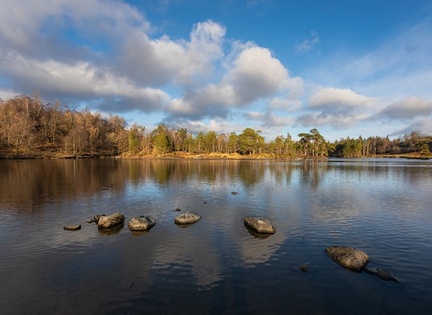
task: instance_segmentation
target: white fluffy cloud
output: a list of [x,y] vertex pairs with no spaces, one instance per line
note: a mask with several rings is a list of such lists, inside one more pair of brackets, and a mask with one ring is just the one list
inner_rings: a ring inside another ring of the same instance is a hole
[[[150,25],[138,11],[127,4],[117,1],[83,0],[41,1],[26,1],[25,6],[21,2],[10,0],[5,0],[2,4],[9,9],[0,11],[0,54],[16,53],[25,58],[29,57],[41,59],[63,59],[76,58],[80,56],[91,61],[98,60],[118,71],[123,67],[127,70],[127,74],[142,80],[147,84],[154,84],[165,83],[173,79],[183,82],[190,81],[194,75],[206,75],[212,68],[214,60],[219,58],[224,54],[221,47],[225,33],[225,28],[217,23],[210,21],[195,24],[188,41],[183,40],[173,41],[166,36],[156,39],[150,39],[148,34],[151,30]],[[111,45],[119,46],[120,54],[115,65],[101,59],[100,51],[92,51],[93,47],[86,47],[86,43],[97,46],[96,41]],[[61,32],[72,32],[79,42],[68,42],[64,37],[60,39]],[[68,56],[55,54],[61,50]],[[66,49],[59,46],[66,46]]]
[[312,113],[307,113],[299,115],[296,120],[298,125],[305,126],[316,126],[314,127],[323,126],[329,126],[332,128],[349,128],[358,123],[360,123],[364,120],[368,119],[370,115],[364,114],[347,115],[337,114],[331,114],[324,112],[316,112]]
[[174,116],[179,114],[188,115],[194,118],[214,116],[221,117],[226,117],[229,111],[237,107],[242,107],[252,103],[260,99],[270,99],[280,93],[285,93],[291,95],[297,95],[302,87],[302,80],[299,78],[290,78],[287,70],[277,59],[273,57],[268,49],[251,45],[246,45],[238,53],[227,73],[218,84],[210,84],[198,89],[186,91],[182,98],[171,100],[170,109]]
[[276,114],[269,112],[251,112],[244,115],[250,120],[252,120],[259,121],[261,126],[268,128],[273,128],[284,127],[290,125],[292,125],[294,122],[293,118],[289,117],[280,116]]
[[268,49],[254,46],[244,49],[237,58],[234,63],[234,67],[226,76],[222,81],[226,84],[232,85],[234,88],[236,104],[244,104],[252,102],[259,98],[272,96],[279,91],[288,87],[288,72],[278,59],[274,58]]
[[118,111],[134,110],[138,108],[144,111],[162,110],[171,97],[161,89],[163,85],[176,84],[183,86],[192,86],[199,83],[202,78],[209,78],[217,61],[224,56],[222,45],[226,31],[224,27],[212,21],[207,21],[194,25],[189,40],[171,40],[167,35],[154,39],[150,39],[151,26],[137,10],[129,5],[119,1],[81,0],[43,1],[27,1],[24,8],[22,2],[5,0],[9,10],[0,10],[0,76],[7,77],[10,86],[1,90],[15,90],[28,94],[38,91],[43,97],[67,100],[75,99],[90,102],[95,97],[101,109],[116,110],[111,99],[120,99]]
[[432,103],[418,97],[409,97],[398,101],[388,106],[380,112],[380,117],[385,118],[403,120],[409,120],[416,117],[429,116],[432,112]]
[[[44,1],[34,0],[21,1],[9,0],[2,0],[2,6],[8,10],[0,10],[0,40],[2,47],[0,51],[10,50],[18,52],[24,56],[37,56],[41,58],[54,57],[61,59],[72,56],[84,47],[79,44],[71,42],[64,38],[62,32],[66,31],[73,32],[82,40],[95,41],[115,40],[131,29],[138,29],[145,31],[149,29],[149,25],[138,11],[127,4],[117,1],[109,0],[105,1],[97,0],[48,0]],[[58,55],[59,51],[67,56]]]
[[25,88],[38,90],[41,94],[56,97],[63,95],[69,98],[74,98],[78,95],[89,98],[98,98],[119,96],[130,100],[134,100],[134,107],[128,108],[118,108],[119,111],[125,111],[135,109],[138,103],[145,104],[149,109],[156,110],[168,102],[169,97],[163,90],[146,87],[138,87],[126,77],[119,77],[109,72],[96,68],[95,66],[85,62],[78,62],[71,64],[67,64],[52,60],[45,61],[26,59],[18,55],[10,54],[7,58],[0,61],[0,66],[9,77],[20,81],[21,86]]
[[416,119],[411,121],[406,127],[400,130],[396,130],[393,135],[402,135],[409,134],[413,131],[417,131],[421,134],[427,135],[431,135],[432,133],[432,126],[431,121],[432,121],[431,117],[424,117],[420,118],[416,118]]
[[378,100],[356,93],[350,89],[328,88],[318,88],[312,94],[308,102],[308,108],[310,112],[299,115],[297,119],[297,123],[303,126],[320,126],[327,125],[333,127],[349,127],[353,125],[369,118],[373,112],[372,105],[376,103]]
[[[71,106],[89,104],[102,111],[151,113],[167,123],[194,130],[210,128],[223,131],[240,130],[255,124],[270,132],[299,126],[311,128],[319,126],[345,128],[363,122],[378,124],[391,121],[414,128],[431,120],[432,94],[430,83],[432,60],[429,55],[432,47],[431,19],[426,19],[365,54],[344,56],[338,54],[331,60],[323,60],[324,66],[316,67],[318,73],[309,72],[307,80],[289,73],[287,65],[282,63],[274,51],[251,42],[228,38],[225,26],[211,20],[193,22],[188,35],[174,39],[149,23],[144,12],[121,0],[1,0],[5,10],[0,10],[0,97],[10,97],[14,93],[32,95],[37,90],[45,102],[58,100]],[[311,37],[295,46],[297,52],[310,53],[321,40],[316,33],[311,32]],[[297,53],[297,58],[308,57]]]
[[362,108],[367,107],[374,103],[374,99],[366,96],[360,95],[349,89],[327,88],[321,88],[314,93],[311,97],[309,101],[309,106],[314,109],[324,109],[330,112],[339,113],[349,113],[355,111],[357,111]]
[[127,35],[115,66],[116,70],[144,84],[157,85],[161,85],[173,82],[177,84],[194,85],[203,77],[208,77],[213,70],[215,61],[223,57],[222,43],[226,32],[224,27],[210,20],[195,25],[190,35],[190,41],[183,40],[175,41],[166,36],[153,40],[140,30],[134,30]]

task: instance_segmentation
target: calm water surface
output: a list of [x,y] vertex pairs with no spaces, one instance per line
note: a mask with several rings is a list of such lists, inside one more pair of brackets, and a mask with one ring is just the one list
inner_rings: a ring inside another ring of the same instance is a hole
[[[0,309],[3,314],[199,314],[432,314],[432,161],[362,159],[357,160],[301,161],[74,160],[46,161],[0,161]],[[344,245],[357,247],[369,254],[371,267],[380,267],[392,272],[401,282],[386,282],[370,274],[352,272],[337,265],[325,255],[324,248],[330,245]],[[120,212],[126,215],[126,226],[113,234],[104,233],[85,221],[96,214]],[[273,222],[278,232],[267,238],[258,238],[250,234],[242,222],[245,216],[265,216]],[[146,234],[137,235],[130,232],[127,223],[133,216],[147,215],[156,219],[157,225]],[[201,221],[187,228],[177,227],[174,222],[176,207],[201,214]],[[62,230],[65,224],[82,224],[82,229],[74,232]],[[310,268],[304,273],[298,268],[306,262]]]

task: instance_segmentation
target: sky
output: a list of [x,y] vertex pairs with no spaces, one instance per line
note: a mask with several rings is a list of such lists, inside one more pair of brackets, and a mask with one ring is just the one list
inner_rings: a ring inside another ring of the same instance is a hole
[[348,137],[388,136],[393,139],[415,131],[432,135],[432,2],[428,0],[224,0],[216,1],[182,0],[0,0],[0,98],[5,100],[18,95],[39,95],[44,103],[56,102],[78,110],[87,109],[107,115],[111,114],[123,116],[130,126],[136,122],[150,131],[162,122],[172,128],[184,128],[193,133],[213,131],[220,133],[241,132],[248,127],[261,131],[267,142],[289,133],[297,140],[298,134],[316,128],[327,139],[332,141]]

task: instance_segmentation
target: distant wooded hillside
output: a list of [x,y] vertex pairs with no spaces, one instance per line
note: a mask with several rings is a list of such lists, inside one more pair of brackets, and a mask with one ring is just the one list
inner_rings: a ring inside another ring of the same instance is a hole
[[194,135],[184,128],[173,129],[163,123],[151,131],[142,126],[135,124],[128,126],[124,118],[116,115],[107,116],[87,110],[77,111],[57,103],[44,105],[37,97],[17,96],[6,100],[0,100],[0,158],[57,158],[74,157],[151,156],[175,155],[180,153],[195,154],[236,154],[251,156],[265,156],[271,158],[317,158],[330,156],[339,157],[367,157],[380,155],[415,154],[420,157],[429,157],[432,149],[432,136],[424,135],[414,132],[399,139],[391,140],[387,137],[351,138],[344,138],[334,142],[327,141],[316,128],[298,135],[300,140],[294,141],[289,133],[285,136],[281,135],[270,141],[266,142],[260,131],[249,128],[244,129],[242,133],[227,132],[218,134],[214,131],[202,132]]

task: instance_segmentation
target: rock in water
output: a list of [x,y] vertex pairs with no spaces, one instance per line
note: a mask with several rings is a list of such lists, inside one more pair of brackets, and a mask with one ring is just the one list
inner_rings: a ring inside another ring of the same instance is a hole
[[184,213],[177,216],[174,221],[177,224],[183,225],[192,224],[198,222],[201,218],[201,216],[193,212],[187,212],[189,211],[185,212]]
[[125,219],[124,215],[119,213],[115,213],[107,216],[103,216],[99,217],[98,224],[98,228],[108,229],[120,224],[123,224]]
[[246,217],[244,220],[244,224],[248,227],[255,231],[259,233],[272,234],[274,234],[276,231],[272,224],[271,225],[270,221],[264,218],[260,217]]
[[365,266],[369,260],[368,255],[361,251],[357,249],[352,247],[342,246],[331,246],[324,249],[326,254],[335,262],[344,267],[357,271],[361,271]]
[[381,279],[385,281],[392,281],[399,282],[392,274],[385,270],[381,268],[371,268],[365,267],[365,272],[376,276]]
[[299,267],[299,269],[304,272],[305,272],[309,271],[309,267],[307,263],[304,264]]
[[63,230],[75,231],[81,229],[81,225],[67,225],[63,227],[65,229]]
[[135,217],[131,219],[128,225],[129,229],[132,231],[147,231],[151,229],[156,223],[152,218],[145,216],[141,216],[139,217]]
[[99,218],[102,216],[107,216],[104,214],[98,214],[96,215],[92,218],[87,220],[88,223],[93,223],[93,222],[97,224],[98,224]]

